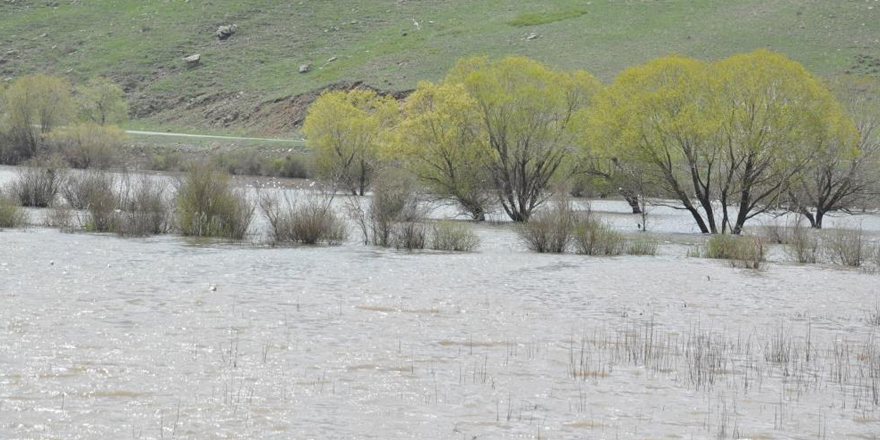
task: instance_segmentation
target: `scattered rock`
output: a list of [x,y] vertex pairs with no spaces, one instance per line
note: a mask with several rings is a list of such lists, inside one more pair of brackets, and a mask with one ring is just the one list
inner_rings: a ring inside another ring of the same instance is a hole
[[539,38],[539,35],[536,33],[530,33],[525,39],[530,41]]
[[303,64],[299,66],[298,72],[301,74],[303,74],[307,73],[311,70],[312,64],[310,63],[306,63],[308,64]]
[[337,60],[338,58],[336,56],[332,56],[332,57],[328,59],[326,63],[328,63],[328,64],[333,62]]
[[199,65],[201,56],[200,54],[194,54],[183,58],[186,63],[187,67],[195,67]]
[[227,39],[231,37],[232,35],[236,33],[237,29],[236,23],[231,25],[224,25],[217,28],[216,34],[217,38],[222,41]]

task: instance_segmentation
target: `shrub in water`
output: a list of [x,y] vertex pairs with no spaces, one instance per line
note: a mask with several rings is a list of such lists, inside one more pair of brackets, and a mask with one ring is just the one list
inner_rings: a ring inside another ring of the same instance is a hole
[[17,201],[13,199],[5,198],[0,195],[0,229],[5,228],[19,228],[25,226],[27,222],[27,213],[22,209]]
[[149,176],[142,176],[134,182],[126,179],[124,183],[120,200],[120,210],[118,214],[119,219],[116,230],[119,235],[126,236],[143,236],[167,233],[170,228],[170,210],[168,192],[169,188],[167,184]]
[[19,202],[22,206],[37,207],[48,207],[54,202],[59,190],[64,185],[66,174],[63,163],[58,159],[51,159],[31,163],[31,165],[18,170],[18,179],[11,184],[9,191]]
[[433,225],[430,243],[430,248],[435,250],[446,251],[469,252],[475,250],[479,245],[480,241],[478,236],[473,232],[471,228],[464,224],[450,221],[441,221]]
[[101,197],[101,195],[114,192],[116,181],[111,173],[90,171],[72,175],[67,179],[66,184],[60,191],[63,198],[71,208],[79,210],[87,209],[93,199]]
[[833,263],[850,267],[860,267],[865,260],[869,252],[862,229],[845,229],[830,231],[827,232],[823,240],[824,250],[828,257]]
[[422,235],[426,236],[426,228],[420,223],[425,214],[414,189],[416,185],[410,176],[390,171],[386,171],[379,176],[374,185],[373,194],[369,201],[368,206],[364,207],[360,198],[351,198],[347,200],[346,206],[349,215],[361,229],[365,243],[385,247],[393,247],[415,249],[424,247]]
[[574,238],[575,250],[578,254],[587,255],[603,255],[610,256],[619,255],[623,253],[625,249],[625,242],[623,236],[608,225],[600,220],[596,219],[591,216],[588,216],[578,222],[574,229]]
[[268,220],[270,228],[269,233],[271,243],[278,243],[290,242],[311,245],[323,242],[331,245],[338,244],[346,240],[348,233],[345,223],[333,210],[331,204],[333,195],[313,194],[306,197],[302,202],[296,203],[286,198],[282,201],[272,196],[266,196],[262,198],[260,203],[262,211]]
[[254,204],[250,202],[244,192],[234,187],[228,174],[216,170],[204,164],[197,164],[192,166],[179,183],[177,199],[178,225],[182,235],[206,237],[221,237],[235,239],[244,239],[254,214]]
[[753,269],[761,269],[764,267],[766,251],[766,244],[763,238],[750,236],[740,236],[721,234],[715,234],[706,242],[706,257],[714,259],[725,259],[729,261],[732,266]]
[[785,249],[790,258],[799,263],[810,264],[817,263],[820,249],[820,242],[814,234],[808,227],[804,227],[799,219],[794,225],[787,235],[787,240],[785,243]]
[[571,241],[575,224],[575,213],[569,201],[560,199],[554,201],[548,209],[535,214],[524,224],[519,226],[518,233],[521,239],[530,250],[540,253],[565,253]]
[[626,252],[628,255],[645,256],[655,256],[658,250],[659,244],[657,240],[649,238],[641,238],[627,242],[626,247]]

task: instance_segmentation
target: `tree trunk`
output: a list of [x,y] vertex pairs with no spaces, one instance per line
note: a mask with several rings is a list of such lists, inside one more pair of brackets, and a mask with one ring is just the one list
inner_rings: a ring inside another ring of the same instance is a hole
[[619,192],[630,206],[633,214],[641,214],[642,212],[639,202],[639,196],[628,189],[620,188]]

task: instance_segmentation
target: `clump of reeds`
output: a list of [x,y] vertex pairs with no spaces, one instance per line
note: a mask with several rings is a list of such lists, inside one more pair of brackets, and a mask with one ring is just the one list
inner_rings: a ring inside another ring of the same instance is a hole
[[177,198],[177,224],[182,235],[205,237],[220,237],[240,240],[245,237],[254,214],[255,204],[250,201],[243,190],[235,188],[228,174],[216,170],[205,164],[193,164],[179,182]]

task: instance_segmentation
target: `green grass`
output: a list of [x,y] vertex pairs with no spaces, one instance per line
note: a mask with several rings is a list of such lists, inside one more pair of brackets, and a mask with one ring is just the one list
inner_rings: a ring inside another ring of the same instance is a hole
[[587,14],[587,11],[580,9],[571,9],[561,11],[538,13],[526,13],[520,14],[506,23],[515,27],[523,27],[534,26],[552,23],[572,18],[576,18],[581,16]]
[[[880,5],[872,1],[786,0],[592,0],[447,0],[374,0],[279,2],[270,0],[234,1],[130,1],[100,0],[80,1],[34,0],[0,4],[0,79],[40,71],[63,75],[78,83],[94,75],[107,75],[125,87],[137,117],[132,125],[144,128],[160,126],[187,127],[187,131],[282,135],[260,121],[222,123],[223,115],[247,115],[259,102],[305,92],[339,80],[360,80],[385,89],[412,89],[420,79],[437,80],[461,57],[521,55],[533,57],[559,69],[586,69],[608,83],[623,68],[674,52],[710,60],[765,47],[787,54],[823,76],[856,68],[858,55],[880,58]],[[239,32],[223,43],[213,35],[218,25],[236,22]],[[188,70],[182,57],[202,53],[202,65]],[[315,67],[307,74],[297,74],[298,65],[308,63]],[[534,31],[540,37],[529,41],[526,36]],[[324,65],[333,56],[337,61]]]

